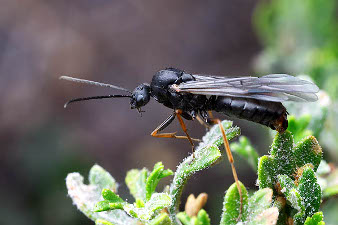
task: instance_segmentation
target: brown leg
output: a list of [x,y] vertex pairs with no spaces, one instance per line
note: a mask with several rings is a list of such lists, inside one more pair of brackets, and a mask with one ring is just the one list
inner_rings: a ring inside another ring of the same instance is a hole
[[234,164],[234,162],[230,147],[228,140],[227,140],[224,128],[220,120],[218,119],[212,119],[213,122],[218,124],[222,133],[222,137],[223,136],[225,150],[229,161],[231,165],[233,176],[239,193],[240,199],[240,214],[238,220],[239,221],[241,217],[242,209],[242,204],[243,200],[242,193],[239,182],[236,170]]
[[196,117],[197,121],[207,129],[209,130],[210,128],[209,124],[207,124],[198,114]]
[[177,136],[176,133],[178,132],[168,133],[158,133],[164,129],[175,119],[176,113],[175,113],[171,115],[168,118],[154,130],[151,134],[153,137],[164,138],[169,138],[186,139],[190,139],[196,141],[200,141],[199,139],[195,139],[185,136]]
[[185,124],[181,116],[182,112],[182,110],[177,110],[175,111],[176,113],[177,119],[178,119],[180,124],[182,128],[182,129],[186,135],[187,138],[192,146],[193,159],[195,157],[194,152],[194,144],[191,137],[190,136],[187,131],[186,125]]

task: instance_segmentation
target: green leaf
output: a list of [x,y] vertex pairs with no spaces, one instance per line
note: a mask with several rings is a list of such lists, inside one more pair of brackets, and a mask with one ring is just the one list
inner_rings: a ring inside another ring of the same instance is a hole
[[78,208],[82,212],[89,218],[94,221],[106,221],[115,225],[124,225],[126,224],[135,225],[139,224],[137,220],[128,216],[123,210],[118,210],[110,211],[102,213],[93,211],[95,204],[101,200],[101,186],[93,184],[87,185],[83,183],[83,177],[78,173],[69,173],[66,179],[66,183],[68,191],[68,195],[72,198],[73,202]]
[[311,121],[312,117],[310,114],[302,114],[298,119],[293,115],[288,116],[288,129],[294,136],[295,142],[297,142],[304,138],[305,137],[313,134],[312,130],[307,129]]
[[93,209],[94,212],[98,212],[107,211],[111,209],[109,205],[109,201],[105,200],[103,201],[101,201],[97,203],[96,204]]
[[197,215],[198,225],[210,225],[210,220],[209,216],[205,210],[203,209],[201,209],[198,213]]
[[255,170],[253,171],[257,171],[258,159],[259,156],[257,152],[253,147],[247,138],[248,137],[242,136],[239,139],[239,141],[231,144],[230,146],[231,150],[248,161],[249,165]]
[[305,138],[302,141],[298,142],[294,149],[294,155],[296,162],[297,167],[301,167],[308,163],[311,163],[314,167],[314,171],[316,171],[321,161],[322,157],[322,150],[318,142],[314,136],[309,136]]
[[296,187],[293,180],[289,177],[286,175],[278,175],[277,178],[279,183],[281,187],[281,191],[285,196],[289,195],[289,194],[291,190],[296,188]]
[[130,216],[137,218],[143,221],[148,221],[153,218],[154,215],[156,211],[162,209],[171,205],[171,197],[168,195],[164,193],[154,193],[149,201],[146,202],[143,208],[138,208],[136,205],[132,204],[125,204],[123,208]]
[[319,210],[321,199],[321,189],[318,183],[317,184],[317,179],[315,174],[313,170],[310,166],[308,166],[303,169],[303,173],[299,179],[299,183],[298,188],[299,192],[302,197],[303,204],[305,207],[305,218],[309,216],[311,216]]
[[146,205],[144,205],[145,203],[140,199],[136,199],[135,204],[136,207],[138,208],[142,208]]
[[208,214],[207,213],[204,209],[202,209],[198,212],[197,216],[189,217],[186,212],[179,212],[176,216],[180,221],[183,225],[210,225],[210,219]]
[[312,217],[308,217],[305,222],[304,225],[325,225],[325,222],[323,220],[323,214],[322,212],[319,212],[315,213]]
[[159,215],[149,222],[148,225],[170,225],[172,224],[170,219],[167,213],[163,213]]
[[314,136],[309,136],[305,138],[294,147],[292,135],[288,130],[283,134],[277,134],[271,148],[271,156],[263,156],[259,159],[258,170],[258,180],[257,182],[260,188],[271,187],[276,195],[283,193],[287,200],[287,204],[285,207],[285,202],[281,200],[279,196],[279,202],[275,205],[280,211],[280,219],[278,223],[281,224],[285,223],[288,217],[294,215],[293,218],[295,224],[303,224],[307,216],[311,216],[318,211],[321,197],[321,192],[320,187],[315,176],[313,168],[317,169],[320,163],[322,156],[322,150]]
[[106,200],[98,202],[95,206],[94,209],[95,212],[99,212],[104,211],[116,209],[123,209],[124,204],[126,204],[126,202],[113,192],[109,189],[103,189],[102,192],[102,197]]
[[[220,225],[228,225],[237,224],[237,221],[240,215],[240,198],[236,183],[235,183],[231,185],[226,193],[223,204],[223,211],[221,219]],[[240,181],[240,186],[242,193],[243,200],[242,203],[242,208],[245,210],[248,204],[248,194],[246,189],[242,183]]]
[[260,214],[271,206],[273,193],[272,189],[268,188],[264,188],[254,193],[254,195],[250,197],[248,203],[247,212],[243,214],[243,221],[255,221],[255,218]]
[[267,188],[274,188],[275,178],[278,171],[275,164],[275,160],[269,156],[265,156],[267,155],[260,157],[258,165],[258,178],[257,182],[259,186],[260,189]]
[[119,196],[109,189],[103,189],[102,192],[102,197],[106,200],[112,203],[125,203],[125,201],[119,197]]
[[[213,165],[218,162],[222,157],[222,153],[219,149],[220,146],[223,146],[223,138],[220,130],[218,125],[214,125],[210,130],[203,138],[202,141],[195,151],[195,159],[192,154],[184,160],[178,167],[175,173],[174,178],[170,186],[170,195],[172,198],[172,204],[169,208],[169,213],[170,217],[175,224],[177,224],[176,220],[175,215],[178,211],[179,206],[180,202],[180,198],[185,184],[191,175],[199,171],[207,168]],[[237,127],[232,127],[232,121],[222,121],[223,126],[225,130],[228,141],[240,134],[240,129]]]
[[143,168],[142,170],[135,169],[129,170],[125,179],[125,183],[126,183],[129,189],[130,193],[134,198],[136,201],[136,199],[140,199],[144,201],[146,201],[146,182],[148,174],[149,173],[147,169]]
[[292,148],[293,150],[293,139],[292,135],[289,131],[285,131],[283,134],[277,133],[271,147],[271,153],[270,151],[271,156],[279,160],[275,160],[276,167],[278,168],[278,174],[281,174],[292,175],[296,169],[294,160]]
[[294,189],[289,190],[288,195],[286,195],[287,200],[288,200],[293,208],[297,210],[303,215],[305,212],[305,208],[304,203],[303,203],[301,194],[300,194],[298,189],[292,188]]
[[[199,148],[203,148],[208,145],[214,145],[218,147],[223,147],[223,137],[219,127],[219,125],[214,125],[205,135],[202,139],[202,141],[198,147]],[[236,137],[240,135],[240,129],[237,127],[233,127],[233,122],[231,121],[225,120],[221,122],[225,131],[226,135],[228,140],[231,140]],[[198,150],[197,148],[196,152]]]
[[279,208],[273,207],[272,207],[265,210],[261,213],[256,216],[252,221],[248,220],[249,223],[253,225],[267,225],[276,224],[278,219],[279,214],[278,209]]
[[183,225],[190,225],[190,220],[191,220],[189,216],[184,212],[178,212],[176,216]]
[[154,193],[157,186],[160,180],[165,177],[173,174],[173,173],[170,169],[164,170],[164,166],[163,166],[162,162],[157,162],[159,163],[156,163],[153,170],[150,174],[146,180],[146,201],[150,199],[152,194]]
[[105,220],[99,219],[98,218],[95,222],[96,225],[114,225],[114,224],[109,222]]
[[287,176],[285,175],[278,175],[278,181],[281,187],[281,191],[285,196],[293,208],[297,209],[298,211],[302,213],[305,212],[305,208],[304,208],[301,196],[295,185],[293,180]]
[[113,177],[105,170],[100,166],[96,164],[91,169],[89,173],[89,182],[90,184],[98,186],[100,189],[104,189],[104,188],[113,190],[115,192],[117,191],[118,185]]

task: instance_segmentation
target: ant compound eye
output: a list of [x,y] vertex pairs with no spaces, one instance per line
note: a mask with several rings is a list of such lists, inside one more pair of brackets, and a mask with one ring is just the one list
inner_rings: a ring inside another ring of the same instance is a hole
[[142,95],[138,95],[136,101],[138,102],[136,103],[142,104],[143,102],[144,96]]

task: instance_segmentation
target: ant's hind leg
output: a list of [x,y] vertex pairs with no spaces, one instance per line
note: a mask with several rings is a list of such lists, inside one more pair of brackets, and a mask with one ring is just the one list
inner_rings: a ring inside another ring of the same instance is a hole
[[175,134],[178,132],[168,133],[158,133],[163,130],[175,119],[176,115],[176,113],[171,114],[166,120],[157,127],[151,134],[153,137],[164,138],[170,138],[185,139],[189,139],[189,138],[193,140],[194,141],[200,141],[199,139],[195,139],[185,136],[179,136]]
[[240,213],[238,219],[239,222],[242,212],[242,206],[243,200],[242,193],[238,178],[236,170],[234,164],[234,160],[231,151],[229,143],[226,136],[224,128],[220,120],[218,119],[211,119],[211,120],[214,124],[218,124],[219,126],[223,137],[225,150],[229,161],[231,165],[233,176],[239,193],[240,199]]

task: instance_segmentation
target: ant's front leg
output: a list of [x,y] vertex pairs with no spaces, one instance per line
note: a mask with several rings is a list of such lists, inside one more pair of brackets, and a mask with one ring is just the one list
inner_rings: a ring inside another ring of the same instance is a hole
[[163,138],[169,138],[186,139],[190,139],[194,141],[201,141],[198,139],[191,138],[187,136],[179,136],[175,134],[178,132],[168,133],[158,133],[163,130],[171,124],[173,120],[174,120],[176,116],[176,112],[171,115],[161,124],[150,134],[154,137]]

